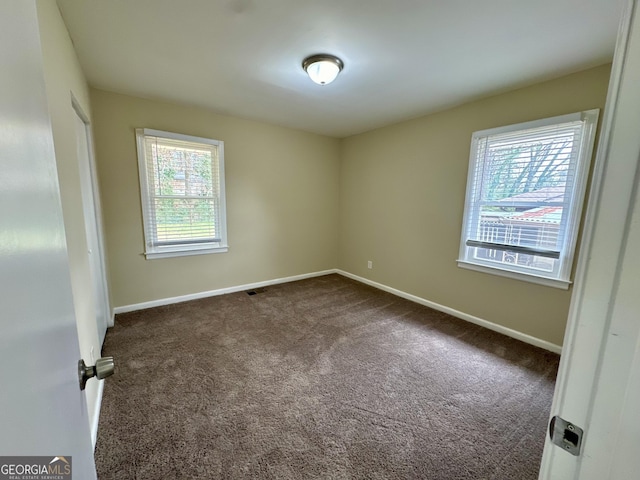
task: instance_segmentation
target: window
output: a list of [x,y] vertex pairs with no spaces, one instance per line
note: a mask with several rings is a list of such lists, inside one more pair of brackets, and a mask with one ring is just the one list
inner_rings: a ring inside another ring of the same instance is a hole
[[505,127],[475,132],[472,136],[470,160],[460,253],[458,266],[568,289],[587,177],[594,141],[598,110],[583,112]]
[[145,254],[148,259],[153,258],[223,252],[227,251],[225,208],[223,142],[219,141],[148,129],[136,129],[145,241]]

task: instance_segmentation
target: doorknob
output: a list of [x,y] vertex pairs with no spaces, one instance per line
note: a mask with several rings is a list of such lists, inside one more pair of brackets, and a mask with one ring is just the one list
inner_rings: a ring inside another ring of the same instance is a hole
[[95,377],[99,379],[103,379],[110,376],[114,373],[114,368],[115,366],[113,357],[104,357],[97,360],[95,366],[87,366],[82,358],[78,364],[78,372],[80,387],[81,391],[85,389],[86,383],[90,378]]

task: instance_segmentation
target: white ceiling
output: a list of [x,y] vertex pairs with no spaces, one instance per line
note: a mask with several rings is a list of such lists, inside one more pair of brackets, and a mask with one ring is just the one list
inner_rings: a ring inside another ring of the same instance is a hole
[[[226,114],[259,120],[336,137],[344,137],[483,97],[606,63],[612,60],[619,18],[626,0],[57,0],[89,83],[99,89],[202,106]],[[346,64],[336,82],[324,87],[312,83],[300,66],[305,57],[317,53],[337,54]]]

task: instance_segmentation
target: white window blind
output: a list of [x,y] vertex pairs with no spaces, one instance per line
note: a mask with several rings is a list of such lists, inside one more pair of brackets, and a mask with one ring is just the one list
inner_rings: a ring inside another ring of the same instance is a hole
[[145,239],[145,254],[148,258],[192,254],[211,253],[227,250],[225,216],[223,142],[215,140],[147,129],[136,129]]
[[459,261],[461,266],[515,277],[566,288],[569,282],[587,175],[593,147],[598,110],[584,112],[478,132],[472,135],[470,163]]

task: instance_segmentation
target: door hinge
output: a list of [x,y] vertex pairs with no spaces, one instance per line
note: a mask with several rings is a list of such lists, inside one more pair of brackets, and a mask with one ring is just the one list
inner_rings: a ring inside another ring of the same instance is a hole
[[559,416],[555,416],[551,418],[549,426],[549,432],[552,443],[560,447],[573,455],[578,456],[580,452],[584,431],[583,429],[565,420]]

